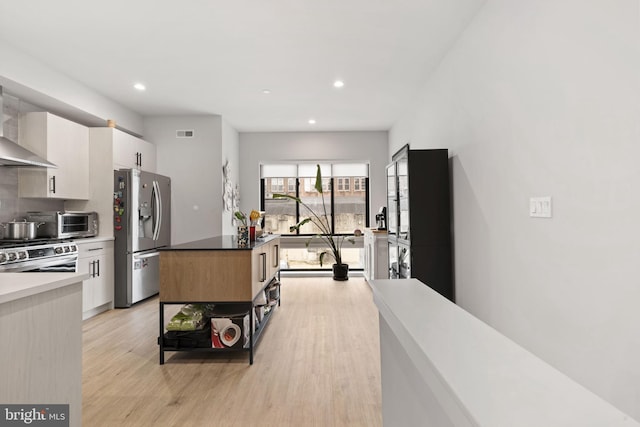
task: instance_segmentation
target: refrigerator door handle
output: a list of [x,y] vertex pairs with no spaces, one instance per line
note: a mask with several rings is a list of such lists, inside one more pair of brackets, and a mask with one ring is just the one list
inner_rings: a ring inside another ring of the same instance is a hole
[[153,183],[153,192],[152,192],[154,203],[154,220],[153,241],[158,240],[162,223],[162,202],[160,194],[160,190],[158,181],[154,180]]
[[156,251],[153,251],[155,252],[140,255],[134,254],[134,259],[143,259],[156,257],[160,255],[160,252]]

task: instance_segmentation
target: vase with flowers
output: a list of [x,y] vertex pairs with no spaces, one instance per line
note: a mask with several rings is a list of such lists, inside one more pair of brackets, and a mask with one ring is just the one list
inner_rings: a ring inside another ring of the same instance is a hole
[[250,241],[255,241],[256,237],[256,232],[258,225],[259,220],[261,216],[261,212],[254,210],[253,209],[250,213],[249,218],[250,222],[249,227],[249,233]]
[[240,211],[235,211],[234,215],[236,219],[239,223],[237,226],[237,241],[238,247],[246,247],[249,242],[249,231],[247,223],[247,218],[245,214]]

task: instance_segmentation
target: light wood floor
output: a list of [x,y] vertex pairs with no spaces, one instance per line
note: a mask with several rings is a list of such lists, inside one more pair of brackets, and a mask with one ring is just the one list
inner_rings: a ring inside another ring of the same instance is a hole
[[[253,366],[248,365],[248,353],[215,354],[166,352],[165,365],[159,366],[157,339],[158,333],[158,300],[154,298],[127,309],[112,310],[85,321],[83,325],[83,426],[340,426],[382,426],[378,317],[369,286],[362,278],[352,277],[346,282],[335,282],[330,278],[282,278],[282,304],[274,314],[256,349]],[[164,319],[169,319],[180,306],[173,306]]]

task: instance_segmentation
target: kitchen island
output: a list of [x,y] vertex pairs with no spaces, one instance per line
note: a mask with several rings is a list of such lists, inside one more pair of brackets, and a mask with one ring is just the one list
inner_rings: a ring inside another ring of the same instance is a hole
[[82,282],[90,275],[74,273],[0,273],[0,337],[3,349],[0,353],[0,377],[4,383],[0,390],[0,404],[24,404],[26,409],[35,404],[39,411],[43,406],[55,404],[69,404],[69,426],[81,426],[82,400]]
[[[218,351],[231,349],[209,348],[181,348],[166,345],[165,335],[164,306],[170,304],[205,303],[221,306],[244,307],[248,320],[248,342],[241,349],[249,352],[249,361],[253,364],[253,350],[273,310],[269,309],[269,316],[260,317],[261,309],[265,304],[265,289],[271,285],[279,271],[280,235],[268,235],[251,242],[245,247],[238,247],[236,236],[218,236],[168,247],[160,249],[160,333],[159,337],[160,353],[160,364],[164,364],[164,351]],[[279,287],[276,298],[279,304]]]

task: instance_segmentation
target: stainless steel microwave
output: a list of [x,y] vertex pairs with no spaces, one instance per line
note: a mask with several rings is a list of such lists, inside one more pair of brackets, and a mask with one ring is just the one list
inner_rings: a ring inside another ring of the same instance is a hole
[[45,237],[62,239],[65,238],[92,237],[98,235],[98,214],[94,212],[66,211],[50,211],[46,212],[27,212],[27,220],[42,223],[37,232],[38,237]]

